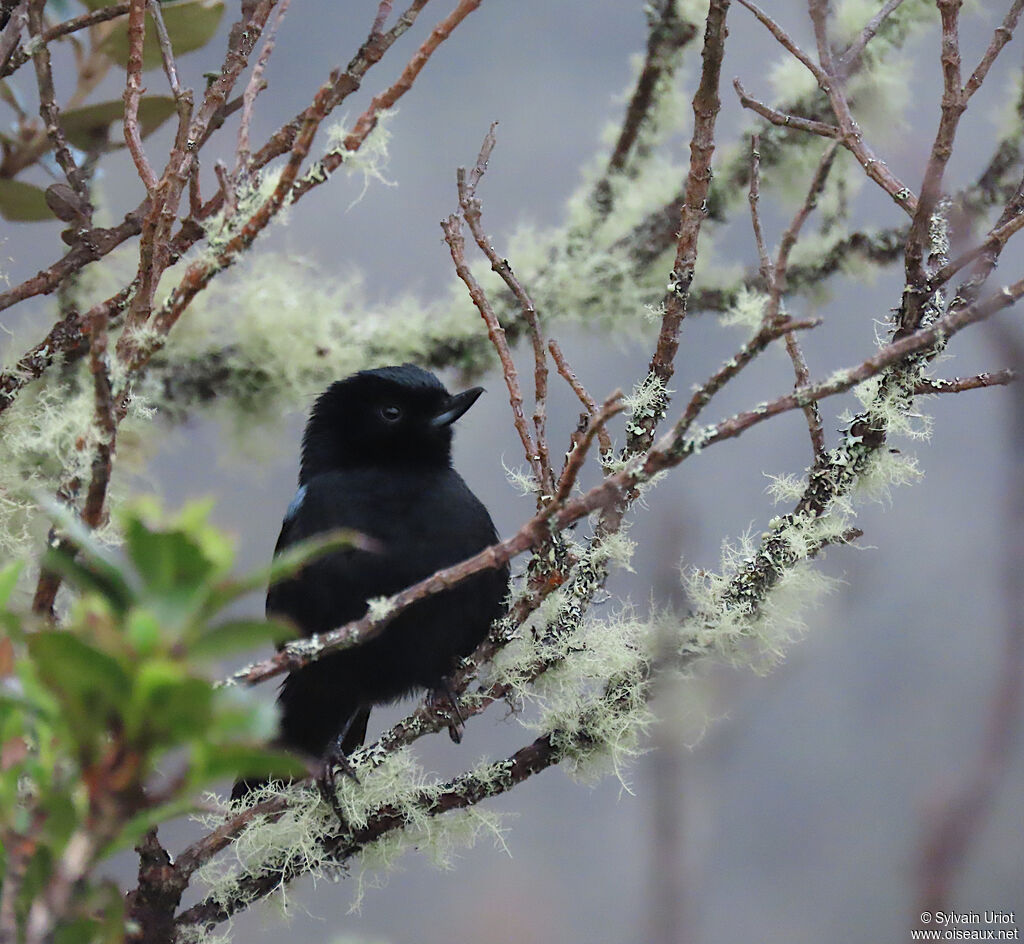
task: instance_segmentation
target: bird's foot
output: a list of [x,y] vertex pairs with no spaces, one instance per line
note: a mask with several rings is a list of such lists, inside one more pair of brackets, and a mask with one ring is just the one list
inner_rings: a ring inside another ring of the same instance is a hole
[[435,689],[428,691],[427,700],[429,707],[433,709],[443,706],[447,707],[451,717],[449,721],[448,730],[451,740],[455,743],[461,743],[465,725],[465,719],[461,711],[456,694],[448,677],[441,679],[440,685]]
[[342,824],[346,821],[337,793],[335,778],[338,771],[358,784],[359,780],[354,768],[344,751],[342,745],[347,728],[331,744],[320,759],[314,772],[315,781],[321,797],[332,808]]

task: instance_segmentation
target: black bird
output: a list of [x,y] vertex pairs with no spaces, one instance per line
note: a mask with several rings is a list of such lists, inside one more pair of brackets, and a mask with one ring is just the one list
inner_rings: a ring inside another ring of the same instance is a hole
[[[373,540],[373,549],[336,551],[305,566],[298,574],[269,588],[266,605],[268,616],[289,619],[305,636],[326,632],[364,615],[371,599],[392,594],[493,544],[498,538],[488,512],[451,465],[452,424],[470,408],[482,392],[479,386],[451,396],[435,375],[415,365],[407,364],[359,372],[332,384],[314,403],[303,437],[298,490],[286,513],[274,555],[296,542],[335,528],[352,528]],[[329,655],[288,675],[280,691],[281,725],[278,743],[329,763],[363,744],[370,707],[425,689],[437,695],[449,695],[449,677],[460,658],[472,653],[504,610],[509,575],[508,566],[481,572],[448,590],[418,602],[399,614],[378,636],[361,645]],[[232,797],[245,796],[252,784],[240,780]]]

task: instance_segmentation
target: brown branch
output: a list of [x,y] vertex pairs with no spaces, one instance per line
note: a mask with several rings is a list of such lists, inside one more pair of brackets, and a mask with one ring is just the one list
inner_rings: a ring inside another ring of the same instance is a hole
[[160,0],[147,0],[149,12],[153,19],[161,55],[164,71],[175,99],[180,98],[182,91],[179,81],[172,43],[163,18]]
[[[568,363],[557,342],[553,339],[548,342],[548,347],[559,373],[567,382],[586,410],[588,418],[588,425],[594,422],[601,411],[596,402],[579,380],[576,374]],[[613,448],[610,436],[605,426],[601,425],[597,430],[597,435],[602,456],[609,456],[612,452]]]
[[879,185],[900,207],[913,217],[918,203],[912,191],[895,176],[867,145],[842,89],[840,76],[831,72],[832,59],[825,31],[823,8],[812,0],[810,8],[815,25],[820,65],[816,64],[770,16],[749,0],[739,0],[769,31],[774,37],[810,71],[828,98],[839,127],[839,139],[858,161],[869,178]]
[[[538,502],[542,503],[548,500],[554,490],[554,476],[551,466],[546,431],[547,367],[544,340],[535,307],[528,293],[515,276],[507,259],[500,257],[488,239],[482,227],[482,210],[480,201],[476,196],[476,188],[483,176],[495,144],[494,123],[486,135],[473,170],[467,177],[463,168],[458,169],[457,179],[460,209],[477,245],[491,264],[491,269],[500,276],[519,304],[522,315],[527,324],[534,356],[534,387],[535,391],[534,434],[527,459],[533,454],[536,460],[530,463],[538,482]],[[489,335],[505,368],[513,362],[503,332],[493,333],[487,315],[483,315],[489,330]],[[514,398],[512,383],[518,391],[518,381],[512,365],[513,375],[506,374],[510,397]],[[497,324],[493,310],[491,316]],[[522,405],[520,396],[519,408],[521,412]]]
[[641,132],[649,120],[657,99],[659,88],[673,75],[678,59],[677,53],[692,41],[697,34],[697,25],[679,18],[675,0],[658,0],[647,5],[648,34],[645,58],[628,104],[619,133],[602,176],[593,187],[591,200],[602,220],[613,210],[612,178],[626,171],[630,159],[638,150]]
[[515,426],[523,447],[526,459],[540,488],[543,487],[544,477],[536,447],[523,412],[523,399],[518,379],[518,375],[504,331],[485,293],[471,272],[465,258],[465,243],[462,235],[459,217],[453,215],[440,223],[458,276],[465,284],[472,300],[484,321],[487,328],[488,336],[500,359],[507,388]]
[[[29,0],[20,0],[15,8],[11,11],[7,22],[0,37],[0,78],[11,73],[6,70],[12,56],[20,41],[21,35],[27,24],[29,4]],[[28,61],[26,56],[22,61]],[[9,71],[14,71],[16,66]]]
[[595,437],[607,440],[608,435],[606,425],[609,420],[623,410],[621,390],[616,390],[607,399],[595,415],[589,417],[586,428],[581,435],[573,435],[571,451],[567,454],[564,466],[558,480],[554,496],[554,504],[563,504],[570,496],[591,445]]
[[[674,359],[678,349],[681,326],[686,314],[688,297],[695,269],[699,234],[706,211],[706,203],[712,177],[711,164],[715,146],[714,137],[716,121],[721,107],[719,92],[721,69],[727,32],[726,21],[730,0],[711,0],[706,25],[702,56],[703,62],[700,81],[693,100],[694,128],[690,144],[690,162],[681,214],[675,260],[664,302],[664,308],[657,346],[649,364],[649,375],[657,379],[665,389],[674,372]],[[626,447],[628,453],[643,452],[653,440],[656,417],[643,417],[638,426],[641,431],[629,434]]]
[[681,441],[703,409],[715,395],[773,341],[794,330],[809,330],[819,325],[821,321],[815,320],[798,322],[787,319],[776,319],[770,322],[765,321],[755,335],[717,371],[694,392],[674,430],[674,435]]
[[680,19],[674,0],[660,0],[649,5],[648,14],[649,22],[645,59],[626,110],[622,126],[606,167],[606,174],[611,175],[623,170],[635,146],[641,129],[656,100],[655,95],[659,82],[670,72],[670,60],[674,53],[689,43],[698,33],[693,24]]
[[1024,212],[1018,212],[1005,222],[993,228],[976,247],[966,251],[944,265],[934,273],[928,283],[928,289],[933,290],[943,285],[957,272],[988,252],[994,251],[998,254],[1014,234],[1024,227]]
[[[817,200],[827,181],[838,147],[838,142],[832,142],[826,148],[820,160],[804,201],[782,237],[776,262],[772,271],[772,282],[767,316],[777,318],[781,312],[781,298],[786,289],[790,252],[795,245],[805,221],[816,206]],[[810,402],[803,407],[815,460],[825,454],[825,439],[821,414],[817,402]],[[785,346],[794,368],[796,388],[806,386],[810,381],[810,373],[800,345],[793,331],[788,331],[785,336]]]
[[[753,226],[760,262],[760,273],[767,285],[769,295],[763,315],[764,326],[775,324],[782,315],[782,297],[786,289],[789,255],[807,218],[816,206],[817,199],[825,185],[839,142],[832,142],[823,153],[804,200],[783,235],[775,263],[770,259],[765,244],[758,209],[760,187],[758,137],[752,138],[749,200]],[[810,374],[800,345],[792,329],[785,332],[785,347],[794,367],[796,389],[805,386],[810,382]],[[814,457],[824,454],[825,444],[822,420],[817,403],[811,402],[802,407],[807,421]],[[761,349],[755,347],[752,354]]]
[[1003,48],[1011,39],[1024,7],[1024,0],[1014,0],[1001,25],[997,27],[990,43],[977,66],[963,88],[963,93],[965,100],[970,98],[982,85],[989,70]]
[[752,13],[781,45],[803,64],[813,75],[822,89],[827,92],[830,83],[830,79],[826,71],[801,49],[785,30],[760,8],[750,0],[738,0],[738,2]]
[[360,82],[370,67],[381,59],[393,43],[411,27],[428,0],[413,0],[409,7],[398,19],[393,27],[385,33],[373,32],[344,70],[335,68],[321,88],[322,98],[320,93],[309,106],[278,129],[252,158],[252,169],[260,169],[276,158],[289,152],[305,124],[316,111],[322,111],[324,118],[350,94],[359,88]]
[[767,250],[759,211],[760,191],[760,165],[759,136],[755,134],[751,136],[750,181],[748,192],[748,202],[750,210],[753,230],[759,261],[759,272],[766,286],[770,287],[773,283],[774,277],[773,265]]
[[[416,804],[426,816],[434,816],[471,806],[483,800],[506,792],[535,774],[559,762],[571,744],[585,744],[588,739],[585,733],[554,732],[544,735],[497,764],[483,775],[465,774],[451,781],[440,791],[424,790]],[[207,899],[193,906],[179,916],[175,922],[180,931],[195,925],[210,927],[226,920],[239,909],[267,895],[302,874],[304,867],[301,860],[295,859],[284,863],[279,870],[241,877],[237,893],[226,902]],[[336,837],[328,837],[323,840],[335,861],[343,862],[367,845],[389,832],[403,828],[407,823],[407,813],[385,805],[373,813],[362,827]]]
[[349,152],[357,150],[377,124],[380,114],[393,107],[404,94],[411,89],[417,77],[432,55],[462,21],[479,6],[482,0],[460,0],[453,12],[438,24],[411,59],[396,82],[383,93],[374,97],[370,105],[362,114],[342,145]]
[[888,16],[902,4],[905,0],[888,0],[881,10],[868,22],[855,40],[850,44],[837,61],[837,71],[841,76],[846,77],[859,61],[862,54],[867,45],[874,37]]
[[[54,151],[55,156],[69,183],[80,199],[84,220],[90,226],[92,210],[85,178],[76,164],[63,129],[60,124],[60,110],[56,103],[49,51],[45,43],[40,43],[33,53],[40,103],[39,112],[45,126],[47,137]],[[43,28],[43,8],[46,0],[30,0],[28,11],[29,31],[33,38],[39,36]]]
[[[104,507],[111,475],[117,428],[116,411],[111,387],[108,350],[109,311],[100,306],[84,319],[89,335],[90,365],[94,388],[94,419],[96,439],[91,467],[91,475],[80,519],[90,528],[94,529],[102,524]],[[33,611],[43,615],[52,615],[55,599],[62,582],[60,575],[43,568],[40,574],[33,600]],[[59,547],[66,553],[75,554],[75,547],[62,537],[58,537]],[[58,499],[76,489],[69,483],[64,483],[58,495]]]
[[251,157],[249,138],[250,127],[256,98],[266,86],[263,77],[266,65],[273,51],[276,39],[276,35],[290,4],[290,0],[279,0],[276,16],[268,31],[243,95],[243,106],[236,147],[236,161],[233,175],[236,180],[247,170]]
[[951,379],[925,379],[918,382],[914,390],[915,395],[922,395],[952,393],[956,393],[999,385],[1007,385],[1017,381],[1017,373],[1009,368],[996,371],[986,372],[967,378],[956,377]]
[[[314,185],[308,180],[296,182],[298,170],[308,153],[317,129],[326,116],[346,97],[358,88],[363,75],[413,22],[427,0],[415,0],[388,33],[368,38],[344,72],[336,69],[317,93],[313,101],[296,120],[280,130],[252,161],[252,168],[259,168],[278,151],[284,141],[290,141],[288,162],[280,175],[274,191],[228,242],[224,249],[212,260],[191,265],[166,302],[153,317],[155,335],[144,349],[137,347],[132,351],[129,359],[135,369],[142,368],[162,345],[162,341],[192,300],[218,274],[234,264],[239,255],[246,250],[286,203],[298,199]],[[320,161],[322,173],[316,177],[321,183],[341,162],[340,156],[336,162]],[[196,121],[201,120],[208,110],[205,102]],[[215,197],[210,211],[214,213],[219,203]],[[244,64],[243,57],[238,64],[238,72]]]
[[734,78],[733,84],[742,105],[764,118],[774,125],[830,138],[837,138],[841,136],[841,131],[838,127],[826,123],[781,112],[749,96],[738,78]]
[[953,152],[953,144],[960,119],[967,106],[967,100],[961,89],[960,56],[958,31],[961,0],[937,0],[942,24],[941,49],[941,62],[943,77],[943,90],[940,119],[925,171],[918,202],[909,231],[904,255],[906,284],[900,316],[901,330],[912,331],[920,321],[924,306],[931,297],[925,263],[929,248],[932,218],[940,196],[946,166]]
[[371,29],[371,36],[380,35],[392,10],[392,0],[380,0],[378,11]]
[[[92,10],[44,30],[38,40],[45,44],[73,33],[125,15],[129,12],[129,2],[122,2]],[[5,63],[0,70],[0,78],[4,78],[12,74],[29,60],[30,56],[21,49],[8,59],[0,56],[0,62]],[[27,0],[18,6],[27,9]],[[18,14],[16,10],[11,19]]]
[[148,194],[152,195],[157,183],[157,178],[146,157],[142,143],[138,120],[138,109],[143,90],[141,78],[146,7],[147,0],[130,0],[128,32],[129,48],[125,90],[123,94],[125,105],[123,124],[125,142],[131,155],[139,176]]
[[[89,239],[74,246],[66,255],[32,277],[11,289],[0,294],[0,311],[31,297],[56,291],[65,279],[89,263],[101,258],[122,243],[139,234],[146,205],[144,202],[140,207],[128,213],[122,223],[109,229],[94,229],[89,232]],[[0,380],[0,387],[6,387],[5,383]],[[4,406],[0,400],[0,411]]]

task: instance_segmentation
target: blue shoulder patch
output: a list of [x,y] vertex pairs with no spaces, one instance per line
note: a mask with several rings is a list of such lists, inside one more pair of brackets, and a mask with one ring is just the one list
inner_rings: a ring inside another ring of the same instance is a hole
[[285,523],[292,521],[298,513],[304,499],[307,489],[306,485],[302,485],[297,491],[287,508],[284,518]]

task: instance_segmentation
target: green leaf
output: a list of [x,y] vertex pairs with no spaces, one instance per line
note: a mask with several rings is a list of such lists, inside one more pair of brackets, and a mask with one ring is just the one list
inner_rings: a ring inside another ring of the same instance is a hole
[[163,636],[159,621],[154,613],[146,609],[134,608],[128,614],[125,627],[127,639],[136,652],[144,656],[149,655],[156,651],[162,640]]
[[213,690],[208,681],[184,675],[185,667],[180,664],[164,660],[147,662],[141,668],[137,677],[128,720],[129,730],[143,732],[147,739],[166,744],[175,744],[205,733],[212,714]]
[[42,188],[14,179],[0,179],[0,213],[7,221],[18,222],[51,220],[55,218],[46,203],[45,192]]
[[8,603],[10,596],[14,589],[18,578],[22,569],[23,562],[19,561],[15,561],[0,569],[0,608],[6,607]]
[[128,690],[129,677],[117,660],[106,653],[88,644],[68,630],[48,630],[32,634],[27,639],[28,648],[41,678],[50,688],[57,681],[62,692],[79,692],[90,697],[99,694],[105,699],[121,701]]
[[[160,4],[162,13],[175,56],[179,56],[203,46],[215,35],[225,8],[223,0],[176,0]],[[129,48],[126,17],[117,20],[102,47],[103,51],[122,66],[127,66]],[[147,13],[143,55],[143,68],[148,70],[160,67],[162,61],[156,30],[151,15]]]
[[371,541],[365,535],[351,529],[336,529],[296,543],[277,555],[269,565],[258,569],[238,580],[226,581],[219,586],[214,597],[219,608],[237,598],[292,576],[309,563],[327,554],[341,550],[366,549]]
[[156,594],[165,594],[181,588],[191,588],[207,579],[215,567],[191,536],[179,530],[153,530],[138,518],[129,518],[125,523],[125,538],[128,555],[142,578],[147,590]]
[[104,560],[92,558],[77,559],[67,552],[54,548],[48,548],[43,556],[42,565],[45,570],[56,573],[81,592],[95,592],[120,613],[131,607],[134,597],[134,593],[117,567]]
[[122,716],[130,686],[130,679],[122,667],[113,657],[90,645],[71,633],[63,630],[50,630],[32,634],[26,640],[32,663],[43,686],[60,706],[60,725],[65,727],[79,753],[89,760],[99,750],[110,724]]
[[36,501],[63,534],[77,546],[83,559],[76,561],[70,555],[50,552],[44,558],[43,565],[45,569],[51,569],[83,590],[91,590],[98,593],[122,610],[130,605],[135,595],[117,562],[95,535],[78,517],[72,509],[47,494],[39,494]]
[[[70,143],[81,150],[89,151],[105,143],[109,137],[111,124],[123,120],[124,104],[121,98],[65,111],[60,114],[60,122]],[[138,113],[141,135],[145,138],[176,112],[175,100],[167,96],[150,96],[141,100]],[[123,146],[123,142],[116,141],[111,143]]]
[[268,620],[232,620],[213,627],[189,645],[189,654],[199,659],[216,658],[255,648],[267,642],[276,644],[295,638],[296,633],[293,628],[282,623]]
[[222,778],[243,776],[252,777],[278,776],[284,778],[296,778],[308,775],[309,771],[305,764],[293,754],[278,749],[242,744],[210,744],[204,743],[196,746],[190,766],[190,785],[193,789],[210,781]]

